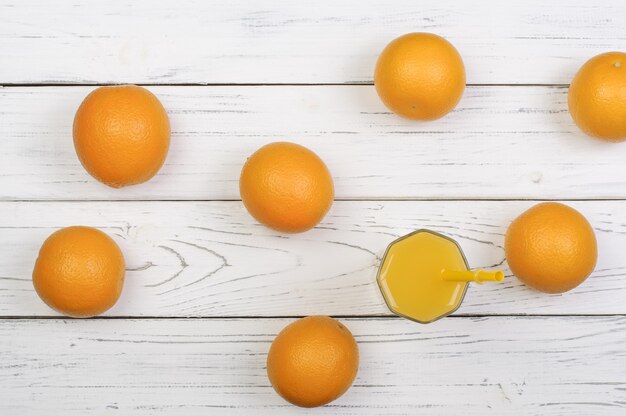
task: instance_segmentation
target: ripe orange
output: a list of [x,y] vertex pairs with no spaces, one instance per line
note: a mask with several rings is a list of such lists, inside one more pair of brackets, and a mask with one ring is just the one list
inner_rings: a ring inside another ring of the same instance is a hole
[[277,142],[263,146],[248,158],[242,169],[240,179],[240,195],[245,206],[252,216],[262,224],[279,231],[292,233],[306,231],[319,223],[332,205],[334,194],[333,180],[324,162],[314,153],[305,147],[293,143]]
[[582,214],[572,208],[562,204],[553,202],[546,202],[534,206],[515,219],[508,228],[505,240],[506,257],[511,270],[521,281],[537,290],[548,293],[561,293],[571,290],[583,282],[594,270],[597,259],[597,243],[592,227]]
[[121,294],[125,273],[125,264],[123,255],[118,246],[108,235],[94,228],[79,226],[74,226],[61,229],[49,236],[41,247],[33,272],[33,284],[38,294],[47,305],[61,313],[74,317],[90,317],[103,313],[115,304]]
[[452,110],[459,102],[464,91],[466,79],[464,65],[460,55],[453,45],[443,38],[434,34],[426,33],[411,33],[402,36],[389,43],[379,56],[375,69],[374,82],[378,95],[386,106],[397,114],[413,120],[432,120],[440,118]]
[[618,142],[626,140],[626,53],[618,52],[610,52],[593,57],[582,66],[572,81],[568,93],[568,105],[571,116],[580,129],[587,134],[604,140]]
[[170,127],[167,114],[157,97],[143,87],[127,85],[101,87],[91,92],[84,100],[78,109],[74,120],[73,133],[75,150],[83,166],[93,177],[109,186],[116,188],[145,182],[154,176],[162,166],[168,153],[170,138]]
[[311,316],[297,320],[286,327],[278,334],[272,344],[267,357],[267,368],[269,380],[278,394],[292,404],[303,407],[315,407],[324,405],[340,397],[351,385],[358,371],[359,358],[358,347],[350,331],[338,321],[326,316]]

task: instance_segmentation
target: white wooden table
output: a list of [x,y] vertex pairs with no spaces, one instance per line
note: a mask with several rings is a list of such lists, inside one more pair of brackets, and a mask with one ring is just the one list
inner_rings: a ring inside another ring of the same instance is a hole
[[[0,0],[0,415],[294,415],[625,415],[626,403],[626,146],[592,141],[577,130],[566,111],[567,85],[582,62],[600,52],[626,49],[626,4],[625,0],[585,1],[412,0],[341,2],[335,0],[159,1]],[[167,107],[173,130],[170,155],[160,174],[147,184],[114,191],[94,181],[81,167],[72,148],[71,123],[79,102],[96,84],[135,83],[149,86]],[[424,326],[390,315],[375,284],[376,269],[387,244],[400,235],[425,226],[459,239],[473,267],[500,266],[508,272],[502,285],[472,286],[461,309],[452,317]],[[127,282],[120,302],[103,317],[87,320],[66,319],[47,308],[34,292],[30,276],[39,245],[54,229],[77,224],[99,227],[113,236],[123,249],[128,263]],[[309,146],[326,161],[335,178],[337,200],[320,227],[300,235],[279,235],[257,224],[244,210],[238,196],[238,175],[246,156],[263,144],[280,139]],[[362,354],[359,375],[348,393],[327,407],[309,411],[290,406],[276,395],[266,379],[265,356],[273,337],[288,322],[310,313],[338,316],[355,334]],[[579,289],[552,297],[529,290],[507,271],[502,240],[509,222],[537,200],[564,200],[587,216],[597,233],[600,257],[595,273]],[[448,38],[464,57],[469,85],[457,110],[437,122],[419,125],[390,114],[377,99],[371,80],[377,54],[394,37],[410,31],[432,31]]]

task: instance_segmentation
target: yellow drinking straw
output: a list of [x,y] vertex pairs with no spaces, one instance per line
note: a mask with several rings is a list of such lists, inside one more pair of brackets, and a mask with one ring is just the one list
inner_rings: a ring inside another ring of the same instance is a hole
[[468,270],[450,270],[444,269],[441,273],[442,280],[460,282],[475,282],[480,284],[484,282],[502,282],[504,278],[504,273],[498,270],[494,271],[487,271],[482,269]]

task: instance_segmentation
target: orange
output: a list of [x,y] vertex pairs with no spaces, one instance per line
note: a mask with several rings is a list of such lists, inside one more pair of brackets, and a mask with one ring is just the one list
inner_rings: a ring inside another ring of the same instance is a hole
[[297,320],[286,327],[278,334],[272,344],[267,357],[267,368],[269,380],[278,394],[292,404],[303,407],[315,407],[324,405],[340,397],[351,385],[358,371],[359,357],[357,344],[349,330],[338,321],[326,316],[311,316]]
[[608,141],[618,142],[626,140],[626,53],[618,52],[610,52],[593,57],[582,66],[573,79],[569,88],[568,97],[569,112],[579,128],[588,135]]
[[94,228],[79,226],[74,226],[58,230],[47,238],[41,247],[33,272],[33,284],[38,294],[47,305],[59,312],[70,316],[84,318],[101,314],[113,306],[121,294],[125,273],[125,264],[123,255],[118,246],[108,235]]
[[507,231],[505,241],[505,251],[507,260],[511,270],[522,282],[537,290],[548,293],[561,293],[571,290],[583,282],[594,270],[597,259],[597,244],[593,229],[584,216],[572,208],[556,202],[539,203],[526,211],[512,222]]
[[73,133],[75,150],[81,163],[88,173],[101,182],[115,188],[142,183],[153,177],[163,165],[168,152],[170,140],[170,127],[167,115],[159,100],[150,91],[136,85],[100,87],[90,93],[84,100],[78,109],[74,120]]
[[293,143],[277,142],[263,146],[248,158],[242,169],[240,179],[240,195],[245,206],[251,215],[259,222],[275,230],[291,233],[306,231],[319,223],[331,207],[334,196],[334,189],[332,177],[324,162],[314,153],[305,147]]
[[397,114],[413,120],[432,120],[440,118],[452,110],[459,102],[464,91],[466,79],[464,65],[460,55],[453,45],[443,38],[434,34],[426,33],[411,33],[402,36],[389,43],[379,56],[375,69],[374,82],[379,97],[388,108]]

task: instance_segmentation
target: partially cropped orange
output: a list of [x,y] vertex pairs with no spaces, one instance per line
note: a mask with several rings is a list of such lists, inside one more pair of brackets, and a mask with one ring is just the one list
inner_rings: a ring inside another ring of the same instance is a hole
[[96,316],[106,311],[116,303],[122,291],[125,273],[125,264],[123,255],[117,244],[106,234],[94,228],[79,226],[73,226],[56,231],[46,239],[41,248],[32,275],[34,287],[41,298],[47,305],[59,312],[69,316],[82,318]]
[[293,143],[277,142],[263,146],[248,158],[242,169],[240,179],[240,194],[245,207],[256,220],[273,229],[284,232],[293,233],[306,231],[319,223],[331,207],[334,196],[334,187],[331,175],[325,164],[315,153],[304,147]]
[[610,52],[593,57],[582,66],[575,76],[571,83],[568,94],[568,101],[569,111],[573,119],[579,128],[588,135],[608,141],[619,142],[626,140],[626,53],[618,52]]
[[310,316],[291,323],[280,332],[272,344],[267,357],[267,369],[269,380],[278,394],[292,404],[303,407],[315,407],[324,405],[336,399],[348,390],[355,378],[358,370],[359,360],[358,346],[350,331],[338,321],[326,316]]
[[574,209],[566,205],[554,202],[539,203],[526,211],[512,222],[507,231],[505,241],[506,258],[512,272],[523,282],[534,289],[547,293],[562,293],[570,290],[581,284],[594,270],[597,259],[597,245],[594,231],[584,216]]
[[411,33],[402,36],[389,43],[379,56],[375,69],[374,82],[379,97],[388,108],[397,114],[410,119],[426,121],[440,118],[452,110],[459,102],[465,89],[465,69],[461,56],[451,43],[437,35],[429,33]]
[[157,97],[145,88],[131,85],[100,87],[90,93],[84,100],[78,109],[74,119],[73,132],[75,150],[80,161],[89,174],[106,185],[117,188],[142,183],[152,178],[159,170],[166,159],[170,142],[170,126],[167,114]]

